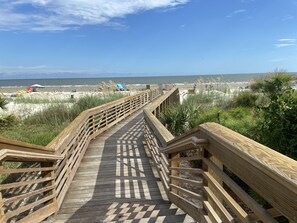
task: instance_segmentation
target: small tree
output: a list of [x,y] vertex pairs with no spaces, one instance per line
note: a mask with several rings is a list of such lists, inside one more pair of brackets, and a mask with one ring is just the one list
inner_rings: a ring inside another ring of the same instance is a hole
[[268,99],[268,103],[259,107],[263,115],[263,120],[259,123],[258,140],[262,143],[286,155],[296,159],[297,157],[297,96],[295,90],[291,86],[291,78],[293,77],[283,72],[277,71],[264,79],[258,80],[251,86],[251,89],[255,91],[262,92]]

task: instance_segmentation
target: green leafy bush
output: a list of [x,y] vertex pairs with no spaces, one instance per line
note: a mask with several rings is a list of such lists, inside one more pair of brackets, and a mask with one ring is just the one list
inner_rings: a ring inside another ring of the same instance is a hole
[[257,80],[252,86],[253,91],[261,92],[268,100],[268,103],[261,106],[260,109],[264,118],[258,122],[258,134],[257,140],[266,145],[286,155],[296,159],[297,157],[297,109],[297,102],[296,91],[291,88],[291,80],[292,76],[282,72],[282,73],[277,72],[261,80]]
[[16,116],[12,115],[6,115],[1,117],[0,118],[0,127],[1,129],[5,129],[12,126],[16,123],[17,123],[18,120]]
[[256,103],[259,97],[260,96],[256,94],[249,91],[242,91],[233,99],[231,103],[231,107],[248,107],[252,108],[256,106]]
[[[11,126],[17,122],[17,118],[13,115],[3,115],[5,116],[0,116],[0,129],[4,129]],[[0,96],[0,108],[2,109],[6,109],[5,107],[8,103],[8,101]]]
[[7,102],[9,101],[5,100],[6,99],[0,96],[0,107],[1,109],[5,109],[5,106],[9,103]]
[[230,104],[229,98],[226,99],[224,95],[219,95],[214,93],[208,94],[201,94],[190,96],[185,100],[183,104],[179,106],[174,106],[169,109],[163,114],[161,116],[161,120],[172,134],[177,136],[182,134],[199,125],[206,122],[216,122],[220,124],[224,125],[246,136],[250,136],[249,130],[254,128],[255,124],[254,109],[247,107],[242,107],[228,108],[227,104]]

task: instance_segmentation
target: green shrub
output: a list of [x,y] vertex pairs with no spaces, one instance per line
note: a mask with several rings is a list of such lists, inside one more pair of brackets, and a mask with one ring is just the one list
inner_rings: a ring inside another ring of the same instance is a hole
[[5,107],[8,103],[8,101],[2,97],[0,95],[0,107],[1,109],[5,109]]
[[248,91],[242,91],[236,96],[235,97],[232,101],[231,106],[234,107],[247,107],[254,108],[256,105],[256,101],[257,101],[259,97],[260,96],[256,94]]
[[12,115],[7,115],[0,117],[0,129],[4,129],[12,126],[16,123],[17,123],[18,120],[16,116]]
[[[221,98],[216,94],[206,95],[208,94],[201,94],[197,95],[191,96],[180,106],[175,106],[171,108],[161,116],[161,122],[165,124],[168,129],[173,135],[177,136],[182,134],[197,126],[206,122],[215,122],[225,126],[246,136],[251,138],[255,138],[255,129],[257,124],[257,120],[261,117],[254,108],[249,106],[245,107],[229,107],[225,105],[229,99]],[[254,104],[256,97],[244,95],[239,97],[246,98],[252,98]],[[237,99],[236,97],[232,103],[235,105],[241,103],[236,103]],[[224,103],[220,102],[222,99]],[[245,105],[248,104],[241,102]]]
[[174,135],[179,135],[187,131],[187,114],[184,106],[178,106],[176,107],[172,107],[168,109],[165,113],[161,114],[161,119],[162,121],[170,132]]
[[[3,115],[5,116],[0,116],[0,129],[3,129],[11,126],[17,122],[17,118],[13,115]],[[8,103],[8,101],[0,96],[0,107],[1,109],[5,109],[5,108]]]
[[297,157],[297,109],[297,101],[296,92],[291,87],[291,80],[292,76],[285,73],[278,72],[268,76],[264,79],[256,81],[252,88],[261,93],[268,99],[268,103],[260,107],[263,119],[258,122],[257,136],[257,140],[263,144],[297,160]]

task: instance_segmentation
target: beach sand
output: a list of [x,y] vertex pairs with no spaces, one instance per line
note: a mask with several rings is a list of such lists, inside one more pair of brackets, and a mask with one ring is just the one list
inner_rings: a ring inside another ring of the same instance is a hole
[[[49,106],[50,103],[39,104],[25,103],[16,103],[13,101],[17,98],[44,100],[59,100],[64,101],[70,99],[77,99],[86,95],[96,95],[101,96],[105,94],[111,93],[115,92],[112,89],[106,90],[103,92],[98,90],[98,85],[70,85],[68,86],[57,86],[53,87],[51,86],[43,88],[36,88],[37,92],[33,92],[27,93],[24,91],[25,87],[0,87],[0,93],[4,98],[8,99],[9,102],[5,110],[0,109],[0,116],[3,115],[13,114],[20,117],[24,117],[39,111]],[[246,89],[249,84],[248,82],[232,82],[230,83],[199,83],[171,84],[159,86],[157,85],[151,85],[151,89],[152,88],[162,87],[165,91],[170,89],[176,85],[180,90],[180,95],[181,101],[185,100],[189,93],[208,91],[218,91],[225,94],[233,94],[239,91]],[[127,87],[130,91],[115,91],[127,95],[127,96],[132,95],[145,90],[147,86],[144,84],[139,84],[135,85],[128,85]]]

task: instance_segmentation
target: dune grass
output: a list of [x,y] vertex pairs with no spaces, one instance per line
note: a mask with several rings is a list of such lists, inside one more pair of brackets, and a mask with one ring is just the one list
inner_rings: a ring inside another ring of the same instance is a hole
[[282,72],[275,72],[262,79],[256,80],[251,87],[251,91],[242,91],[230,97],[223,93],[212,93],[205,91],[196,95],[192,95],[179,106],[173,106],[161,115],[161,120],[171,133],[176,136],[180,135],[201,124],[207,122],[216,122],[271,148],[281,153],[294,159],[297,159],[297,137],[296,133],[297,127],[297,91],[291,88],[291,84],[292,76]]
[[109,94],[101,97],[92,95],[85,96],[80,98],[72,104],[66,103],[53,103],[45,109],[29,116],[21,120],[10,126],[5,127],[0,129],[0,133],[2,136],[26,142],[39,145],[45,146],[55,137],[79,115],[83,111],[87,109],[95,107],[124,97],[124,94]]
[[[161,115],[161,122],[166,125],[173,135],[178,136],[206,122],[215,122],[221,124],[242,134],[251,137],[250,133],[256,124],[256,120],[255,118],[257,111],[254,106],[258,97],[250,92],[242,92],[233,97],[226,96],[225,94],[219,94],[215,92],[201,92],[195,95],[191,95],[179,106],[173,106],[167,110],[164,114]],[[248,101],[244,100],[248,97]]]
[[69,103],[74,103],[75,101],[75,100],[71,98],[65,99],[53,99],[43,98],[25,97],[17,97],[13,99],[10,100],[17,104],[52,104]]

